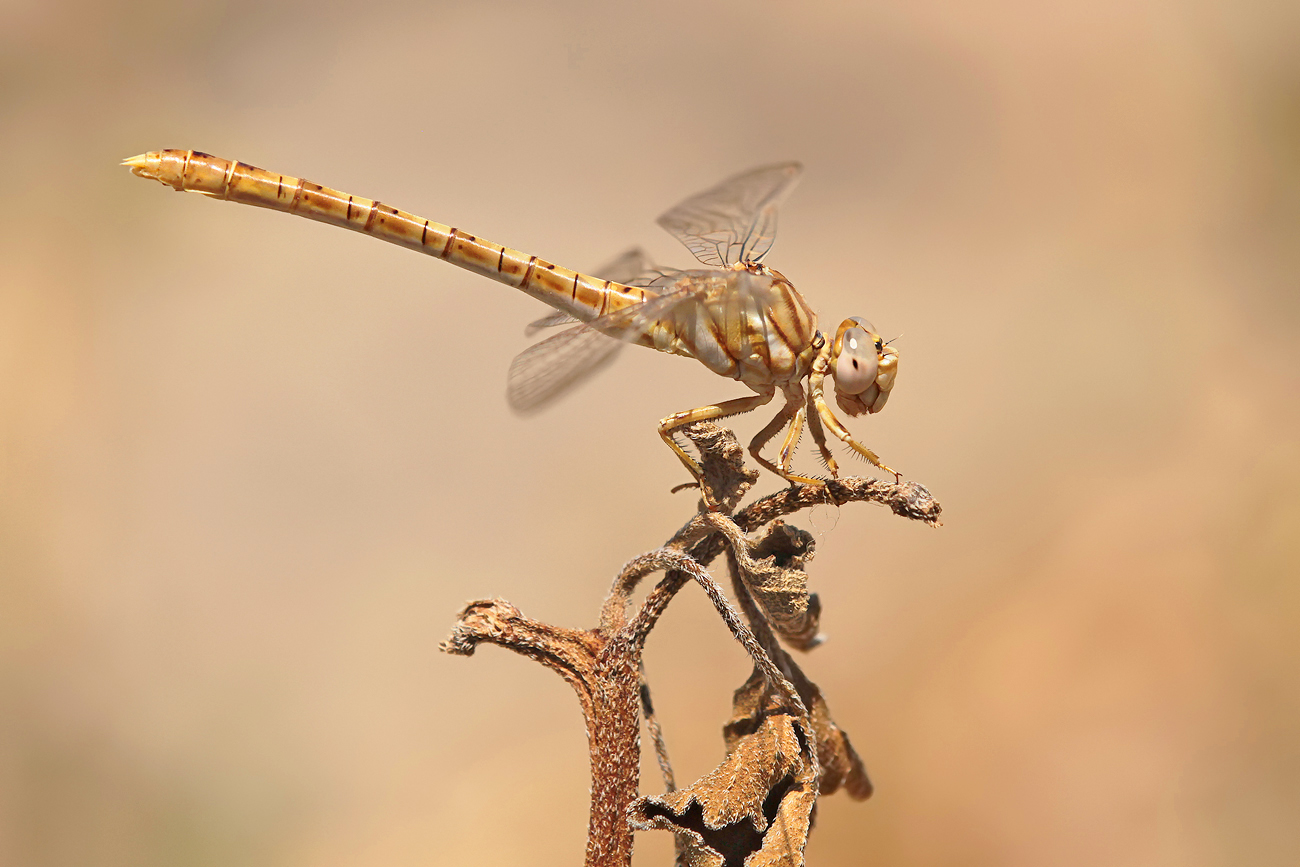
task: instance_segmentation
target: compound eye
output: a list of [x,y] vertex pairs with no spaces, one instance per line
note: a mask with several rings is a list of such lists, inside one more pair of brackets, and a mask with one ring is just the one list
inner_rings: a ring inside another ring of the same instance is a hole
[[840,337],[840,350],[835,363],[834,374],[836,389],[848,394],[860,394],[867,390],[875,381],[878,370],[878,357],[875,345],[875,335],[859,324],[860,320],[856,320],[851,323],[847,321]]

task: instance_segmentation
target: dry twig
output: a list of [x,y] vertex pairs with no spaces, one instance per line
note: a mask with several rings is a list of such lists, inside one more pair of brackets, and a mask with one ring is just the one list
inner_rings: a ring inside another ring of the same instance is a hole
[[[878,502],[903,516],[937,526],[941,508],[923,486],[854,478],[817,485],[796,485],[756,501],[732,515],[758,474],[743,467],[743,451],[729,430],[704,422],[685,431],[701,453],[705,481],[721,509],[712,513],[702,508],[664,547],[629,560],[614,581],[595,629],[576,630],[533,621],[502,599],[472,602],[462,611],[443,650],[468,656],[482,643],[495,644],[523,654],[558,672],[576,690],[586,723],[593,780],[586,867],[629,867],[635,830],[658,828],[674,831],[680,867],[800,867],[818,795],[844,788],[853,798],[867,798],[872,790],[863,764],[831,717],[823,696],[776,640],[806,652],[818,643],[819,602],[808,590],[804,566],[813,554],[813,537],[778,520],[802,509],[827,503]],[[643,644],[673,596],[690,580],[700,585],[731,632],[755,662],[753,675],[735,692],[733,717],[724,727],[728,755],[715,770],[685,788],[677,789],[641,667]],[[639,711],[645,712],[668,791],[660,797],[639,797]],[[739,611],[705,569],[724,550],[727,555]],[[666,573],[629,617],[630,596],[643,578],[659,571]],[[765,531],[754,541],[745,534]]]

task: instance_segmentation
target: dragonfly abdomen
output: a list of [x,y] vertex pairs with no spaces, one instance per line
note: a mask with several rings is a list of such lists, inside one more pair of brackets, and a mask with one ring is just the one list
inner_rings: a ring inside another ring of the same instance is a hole
[[188,191],[250,205],[282,211],[370,235],[445,260],[518,289],[583,321],[643,301],[646,293],[640,289],[578,273],[530,255],[372,200],[348,194],[303,179],[271,172],[243,162],[227,160],[200,152],[173,149],[147,153],[126,161],[135,174],[160,181],[180,191]]

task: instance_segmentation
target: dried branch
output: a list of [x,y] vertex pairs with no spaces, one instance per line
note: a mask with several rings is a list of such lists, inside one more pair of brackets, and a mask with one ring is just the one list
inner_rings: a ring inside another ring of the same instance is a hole
[[[896,514],[937,526],[941,509],[925,488],[915,483],[889,484],[868,479],[845,479],[821,485],[797,485],[760,499],[731,515],[758,476],[743,465],[744,452],[729,431],[705,422],[682,431],[700,451],[705,484],[718,510],[701,509],[663,547],[631,559],[614,579],[594,630],[575,630],[532,621],[502,599],[472,602],[462,611],[443,650],[470,656],[479,644],[491,643],[530,657],[560,674],[577,692],[587,729],[593,782],[586,867],[629,867],[634,829],[664,828],[676,833],[678,867],[724,867],[728,865],[802,867],[804,847],[818,796],[844,788],[856,799],[870,796],[871,784],[846,735],[834,723],[821,693],[778,642],[777,636],[802,651],[818,644],[819,601],[809,590],[805,567],[813,553],[813,538],[807,533],[778,519],[815,505],[870,501],[889,506]],[[678,790],[642,668],[643,645],[671,599],[689,581],[697,582],[755,665],[749,680],[734,693],[733,716],[724,728],[728,755],[713,772]],[[660,797],[639,798],[639,710],[646,718],[668,791]],[[726,551],[739,611],[705,569],[708,563]],[[659,571],[666,573],[629,617],[630,597],[644,577]]]
[[501,599],[470,602],[461,614],[442,649],[451,654],[472,655],[479,643],[491,643],[522,654],[558,672],[577,692],[587,728],[593,782],[586,864],[592,867],[625,867],[631,863],[632,833],[626,819],[626,807],[638,794],[639,752],[637,703],[639,698],[639,648],[625,632],[613,636],[552,626],[524,617],[517,608]]

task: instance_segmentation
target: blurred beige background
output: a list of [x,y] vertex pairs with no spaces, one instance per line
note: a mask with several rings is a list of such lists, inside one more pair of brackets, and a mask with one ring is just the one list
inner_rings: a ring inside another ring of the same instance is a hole
[[[947,526],[935,532],[865,506],[811,515],[821,543],[813,571],[830,641],[805,659],[878,783],[874,800],[825,799],[808,853],[812,865],[1292,865],[1300,856],[1300,38],[1300,6],[1226,0],[943,3],[278,3],[64,3],[0,0],[0,864],[13,865],[575,865],[583,857],[587,752],[575,699],[555,675],[500,650],[451,659],[436,650],[465,599],[499,595],[551,622],[587,626],[620,563],[664,540],[686,517],[692,498],[668,493],[684,474],[653,431],[660,415],[744,392],[689,362],[638,350],[547,414],[519,420],[504,406],[504,372],[539,304],[493,283],[361,236],[276,214],[174,194],[116,165],[142,150],[190,146],[367,195],[581,269],[637,244],[679,268],[691,259],[652,219],[680,199],[753,164],[796,157],[808,166],[768,261],[791,277],[831,324],[860,313],[901,341],[901,375],[887,411],[853,425],[867,443],[944,502]],[[652,640],[647,661],[680,776],[700,775],[718,760],[730,695],[749,667],[697,591],[683,593]],[[637,865],[670,863],[667,835],[640,835]]]

